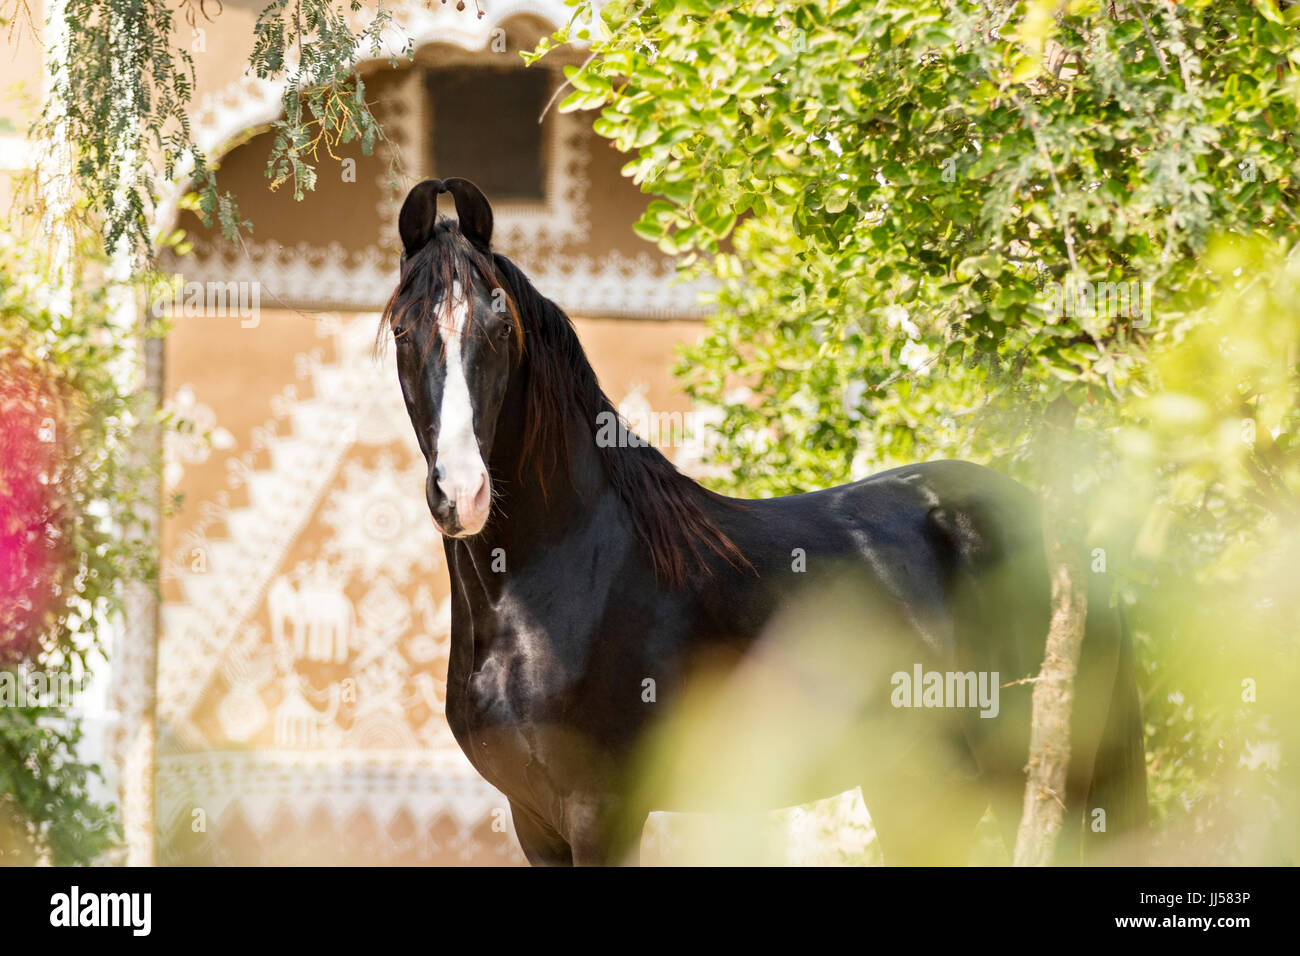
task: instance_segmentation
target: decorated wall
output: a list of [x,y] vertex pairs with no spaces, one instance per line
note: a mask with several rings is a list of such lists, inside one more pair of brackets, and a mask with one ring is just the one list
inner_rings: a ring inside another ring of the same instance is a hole
[[[294,202],[291,182],[269,192],[264,167],[273,131],[251,124],[222,159],[221,178],[254,224],[253,236],[232,244],[185,212],[177,221],[189,250],[167,262],[177,281],[164,309],[174,320],[165,355],[167,404],[185,425],[166,448],[165,484],[170,506],[163,529],[162,614],[158,649],[156,803],[159,863],[522,863],[503,798],[478,777],[461,754],[444,720],[449,626],[448,584],[442,546],[424,500],[425,468],[405,412],[391,353],[373,354],[379,311],[394,286],[398,262],[396,213],[408,187],[428,175],[475,175],[475,169],[435,169],[434,130],[460,137],[457,153],[489,161],[497,142],[481,123],[450,127],[429,94],[431,71],[472,77],[523,69],[517,51],[550,28],[524,5],[490,5],[469,36],[420,46],[412,63],[368,67],[366,84],[389,138],[370,155],[348,146],[320,157],[316,189]],[[618,171],[624,159],[591,134],[589,119],[550,110],[532,140],[539,145],[541,197],[495,201],[495,243],[572,315],[606,390],[627,411],[684,412],[688,406],[670,375],[675,344],[699,334],[697,290],[673,283],[672,264],[630,231],[645,199]],[[241,79],[206,97],[203,121],[213,127],[253,114],[262,94]],[[546,94],[560,82],[558,70],[547,68]]]

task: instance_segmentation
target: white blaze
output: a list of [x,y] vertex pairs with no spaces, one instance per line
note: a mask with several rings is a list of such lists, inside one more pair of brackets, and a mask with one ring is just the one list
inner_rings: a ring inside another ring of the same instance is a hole
[[456,504],[460,519],[469,532],[477,531],[487,514],[478,515],[478,504],[487,504],[480,493],[486,481],[486,468],[482,460],[474,429],[474,414],[461,351],[461,344],[470,316],[470,305],[458,281],[452,288],[452,326],[444,329],[446,374],[441,405],[436,454],[440,475],[438,483],[443,492]]

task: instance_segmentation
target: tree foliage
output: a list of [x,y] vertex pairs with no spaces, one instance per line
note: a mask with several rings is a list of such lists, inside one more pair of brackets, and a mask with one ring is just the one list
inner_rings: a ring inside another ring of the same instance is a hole
[[[252,225],[241,217],[234,196],[218,187],[216,166],[195,138],[188,116],[196,83],[195,60],[176,15],[181,13],[190,29],[208,15],[202,0],[186,0],[178,6],[165,0],[69,0],[64,6],[65,40],[52,35],[50,90],[35,134],[49,142],[67,145],[73,154],[71,181],[53,184],[79,201],[74,211],[87,215],[109,251],[124,243],[129,250],[150,257],[155,249],[155,213],[171,189],[188,179],[198,196],[197,207],[206,225],[216,221],[224,235],[232,238]],[[320,150],[357,140],[368,156],[383,133],[371,111],[356,60],[363,50],[372,57],[410,55],[409,40],[398,50],[385,51],[383,38],[393,19],[382,3],[370,11],[358,0],[270,0],[256,19],[248,70],[259,79],[281,81],[284,115],[272,123],[276,133],[265,171],[273,189],[290,182],[296,199],[315,186],[315,166]]]
[[[1141,389],[1153,340],[1179,333],[1181,316],[1207,287],[1197,259],[1213,232],[1293,234],[1296,224],[1297,51],[1295,30],[1270,3],[1116,4],[1074,2],[1057,18],[1055,3],[851,2],[614,4],[603,6],[595,58],[568,78],[574,90],[561,109],[603,107],[595,130],[635,156],[624,170],[655,196],[637,230],[666,251],[695,254],[695,270],[717,279],[718,315],[684,373],[695,398],[725,407],[729,455],[751,491],[786,491],[848,477],[855,455],[880,466],[943,450],[1013,456],[1027,420],[1016,406],[1068,392],[1076,402],[1107,403]],[[1148,282],[1155,295],[1150,326],[1105,308],[1095,315],[1060,315],[1049,282]]]
[[[81,733],[78,714],[53,691],[62,677],[77,688],[121,608],[124,584],[152,579],[155,563],[147,507],[141,491],[154,466],[136,460],[131,435],[149,413],[139,399],[123,394],[122,377],[136,359],[134,338],[123,335],[114,301],[98,276],[93,247],[83,251],[77,280],[56,282],[39,250],[0,232],[0,855],[2,862],[45,860],[57,864],[93,862],[117,837],[113,811],[94,800],[88,787],[99,771],[76,756]],[[43,687],[49,696],[29,699],[25,689]],[[38,672],[43,685],[28,682]]]
[[[1239,678],[1268,671],[1290,693],[1297,675],[1281,651],[1276,609],[1297,610],[1275,575],[1297,536],[1295,431],[1296,329],[1286,295],[1295,274],[1300,124],[1300,9],[1270,0],[1099,3],[857,0],[730,3],[616,1],[599,7],[588,62],[566,71],[572,89],[560,109],[600,109],[595,130],[632,156],[623,171],[653,197],[636,230],[710,284],[715,310],[701,343],[686,350],[679,371],[692,398],[723,411],[714,458],[719,485],[761,496],[823,487],[893,465],[934,457],[973,457],[1035,482],[1042,476],[1034,439],[1046,410],[1061,401],[1076,407],[1073,482],[1092,519],[1083,533],[1097,563],[1120,574],[1142,630],[1157,812],[1186,821],[1230,793],[1248,741],[1276,740],[1286,708],[1241,707]],[[1188,613],[1191,589],[1211,587],[1219,609],[1200,620]],[[575,1],[575,20],[536,53],[580,35],[592,5]],[[1277,807],[1276,778],[1253,794]],[[1268,851],[1294,853],[1295,827]],[[1210,631],[1236,614],[1239,628]],[[1255,671],[1223,668],[1249,658]],[[1186,665],[1159,673],[1169,658]]]

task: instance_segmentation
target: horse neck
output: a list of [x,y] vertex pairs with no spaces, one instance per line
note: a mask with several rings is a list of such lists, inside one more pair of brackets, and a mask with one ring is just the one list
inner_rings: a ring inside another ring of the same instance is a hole
[[566,533],[590,520],[594,503],[612,488],[596,443],[593,427],[574,414],[564,425],[566,453],[562,456],[556,449],[541,449],[541,469],[536,460],[525,460],[526,378],[517,374],[507,392],[496,428],[489,465],[495,487],[491,515],[483,532],[464,541],[478,577],[489,592],[505,578],[498,570],[503,557],[508,569],[520,567],[541,550],[555,544]]

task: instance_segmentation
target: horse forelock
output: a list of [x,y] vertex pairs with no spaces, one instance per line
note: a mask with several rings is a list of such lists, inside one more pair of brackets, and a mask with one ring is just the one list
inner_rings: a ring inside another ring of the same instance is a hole
[[[436,224],[428,242],[412,256],[405,258],[397,287],[385,305],[377,332],[376,351],[382,350],[389,333],[401,328],[428,329],[435,326],[445,330],[452,326],[452,315],[456,303],[453,291],[458,287],[467,295],[476,274],[492,293],[499,288],[505,291],[505,303],[515,329],[517,342],[523,349],[524,332],[516,305],[498,277],[492,257],[478,250],[461,234],[458,222],[443,217]],[[470,323],[461,333],[472,333],[473,310],[470,310]],[[434,340],[443,336],[429,336],[426,341],[426,351]]]

